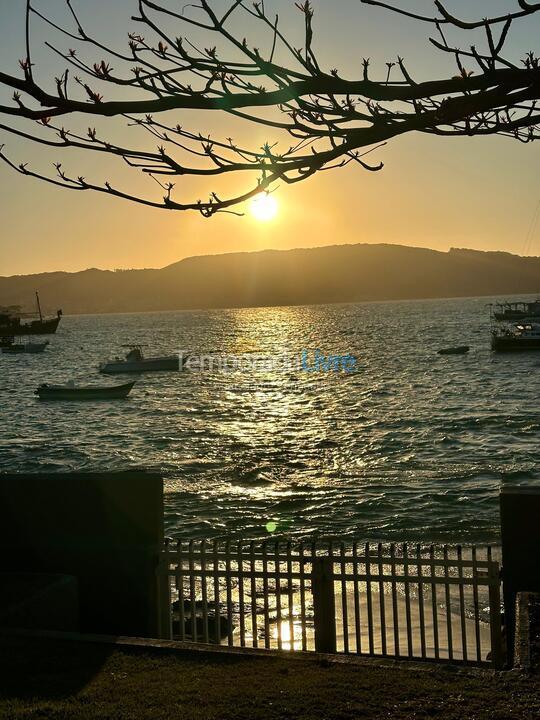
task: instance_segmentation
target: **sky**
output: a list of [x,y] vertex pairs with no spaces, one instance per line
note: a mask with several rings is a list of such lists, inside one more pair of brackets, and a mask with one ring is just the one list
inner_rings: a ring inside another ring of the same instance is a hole
[[[348,243],[392,243],[428,247],[444,251],[454,246],[540,256],[540,225],[529,231],[540,196],[540,143],[526,145],[504,138],[447,139],[411,134],[392,141],[372,158],[386,163],[383,171],[372,174],[354,166],[320,175],[292,187],[279,187],[274,195],[280,209],[273,221],[261,222],[248,213],[244,218],[221,214],[207,220],[195,212],[175,212],[153,209],[88,192],[70,192],[18,175],[4,166],[0,167],[0,210],[3,222],[0,238],[0,275],[24,274],[57,270],[74,271],[90,267],[109,268],[162,267],[188,256],[268,249],[284,249]],[[430,27],[395,16],[379,8],[361,6],[357,0],[314,0],[316,47],[324,69],[338,68],[344,77],[359,78],[363,57],[371,57],[374,76],[385,77],[385,62],[401,54],[417,79],[448,77],[456,71],[428,42]],[[136,0],[74,0],[90,29],[118,47],[125,47],[127,29],[135,27],[129,18],[136,10]],[[10,156],[44,170],[59,158],[75,172],[103,182],[109,175],[111,162],[78,156],[51,156],[35,146],[19,142],[0,130],[0,141]],[[5,72],[20,73],[17,60],[24,56],[24,0],[0,0],[0,65]],[[52,34],[38,22],[31,27],[37,74],[46,81],[60,69],[55,59],[43,44]],[[517,60],[528,50],[540,51],[540,18],[517,25],[508,48]],[[179,111],[173,121],[227,138],[231,121],[216,113],[201,115]],[[517,6],[516,0],[453,0],[447,7],[465,16],[495,13],[505,13]],[[303,20],[291,0],[266,0],[266,6],[280,12],[285,29],[295,38]],[[257,146],[273,139],[272,129],[234,127],[235,137]],[[69,21],[62,0],[36,0],[36,6],[58,20]],[[214,187],[185,181],[179,192],[204,197]],[[406,0],[401,6],[433,15],[431,0]],[[125,186],[143,192],[147,186],[139,176],[121,174]],[[130,131],[117,125],[112,132],[122,135]],[[251,28],[238,28],[241,37]]]

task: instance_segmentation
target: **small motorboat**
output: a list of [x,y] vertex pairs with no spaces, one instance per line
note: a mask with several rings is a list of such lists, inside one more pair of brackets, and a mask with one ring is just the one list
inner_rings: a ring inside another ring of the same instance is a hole
[[64,385],[55,385],[43,384],[38,387],[35,393],[41,400],[73,400],[77,401],[121,399],[126,398],[135,384],[135,381],[129,383],[115,386],[76,386],[73,381]]
[[463,355],[469,352],[470,348],[469,346],[458,346],[456,347],[444,348],[438,351],[438,355]]
[[126,345],[131,348],[124,359],[119,358],[100,364],[99,369],[101,373],[113,374],[128,373],[136,373],[154,371],[179,371],[185,362],[187,358],[182,356],[182,366],[180,359],[181,354],[161,357],[144,357],[142,350],[142,346],[138,345],[134,346]]
[[49,344],[48,340],[43,342],[10,343],[2,344],[0,348],[3,353],[12,354],[31,353],[29,354],[42,353]]

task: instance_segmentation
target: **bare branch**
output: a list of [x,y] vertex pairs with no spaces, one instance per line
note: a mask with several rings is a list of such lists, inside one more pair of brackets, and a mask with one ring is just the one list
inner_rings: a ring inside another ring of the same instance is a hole
[[[162,198],[141,197],[106,183],[91,183],[81,174],[68,174],[56,160],[54,176],[15,162],[2,149],[0,159],[19,173],[74,190],[92,190],[157,208],[200,211],[205,217],[231,209],[279,183],[291,186],[325,170],[336,170],[355,162],[368,172],[382,169],[382,162],[368,163],[364,158],[400,135],[415,132],[445,136],[481,136],[497,134],[529,143],[539,137],[540,60],[532,51],[517,58],[504,56],[514,23],[540,12],[540,3],[517,0],[506,15],[467,21],[452,14],[440,0],[436,0],[433,18],[381,0],[360,0],[365,5],[376,6],[413,21],[434,24],[440,37],[429,39],[434,47],[452,59],[456,69],[445,77],[415,82],[403,58],[387,60],[385,73],[376,80],[368,59],[364,59],[359,79],[344,79],[336,69],[324,70],[317,55],[314,4],[309,0],[294,2],[303,27],[303,48],[296,48],[282,30],[279,16],[270,14],[263,1],[231,0],[224,6],[210,0],[196,0],[177,11],[157,0],[133,0],[138,13],[131,18],[141,32],[129,32],[128,48],[109,47],[85,28],[71,0],[66,0],[66,27],[54,21],[26,0],[25,50],[18,74],[0,71],[0,85],[13,91],[12,102],[0,106],[2,132],[59,152],[72,148],[110,158],[144,174],[164,194]],[[248,127],[258,126],[266,134],[262,147],[186,129],[182,113],[189,110],[204,111],[214,119],[223,114]],[[44,86],[38,83],[32,65],[30,19],[33,39],[37,24],[73,45],[65,50],[50,38],[44,44],[65,63],[65,71]],[[225,178],[233,174],[247,179],[247,189],[230,196],[210,190],[207,201],[179,201],[190,187],[173,179],[194,177]],[[106,140],[92,126],[94,118],[128,123],[123,145]],[[484,41],[463,49],[450,43],[450,35],[483,28]],[[247,21],[257,24],[265,44],[259,49],[236,31]],[[61,126],[73,116],[91,118],[87,134]],[[148,149],[139,149],[141,136],[152,143]]]

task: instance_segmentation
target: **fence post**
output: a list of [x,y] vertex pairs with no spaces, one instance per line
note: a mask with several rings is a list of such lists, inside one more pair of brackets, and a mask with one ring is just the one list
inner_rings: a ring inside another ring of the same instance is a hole
[[494,562],[490,564],[488,573],[489,587],[490,628],[491,638],[491,663],[495,669],[502,669],[504,662],[504,655],[502,631],[501,603],[500,594],[500,575],[498,563]]
[[313,557],[311,580],[313,598],[314,616],[315,650],[322,653],[335,653],[337,645],[336,636],[335,603],[333,569],[333,557]]
[[[158,563],[156,569],[157,573],[158,617],[158,630],[160,639],[172,639],[172,614],[170,584],[169,569],[170,565],[169,550],[169,542],[167,538],[164,543],[164,547],[158,558]],[[183,602],[182,596],[178,602]]]

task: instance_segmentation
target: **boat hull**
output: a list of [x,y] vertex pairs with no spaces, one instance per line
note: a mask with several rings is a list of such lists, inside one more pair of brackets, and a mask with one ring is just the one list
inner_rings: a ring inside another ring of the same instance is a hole
[[463,355],[468,353],[471,347],[468,346],[460,346],[456,347],[442,349],[438,351],[438,355]]
[[491,346],[493,351],[500,352],[512,352],[535,351],[540,351],[540,337],[521,339],[509,337],[492,337],[492,341]]
[[46,341],[42,343],[17,343],[1,346],[0,349],[2,353],[11,354],[31,354],[42,353],[50,343]]
[[161,371],[180,371],[180,361],[178,356],[171,356],[160,358],[144,358],[143,360],[121,361],[113,361],[102,364],[99,369],[101,373],[110,374],[137,373]]
[[13,321],[6,325],[0,325],[0,337],[6,337],[55,334],[60,322],[60,317],[50,319],[41,321],[37,320],[26,323],[15,322]]
[[35,391],[40,400],[86,401],[97,400],[124,399],[128,396],[135,383],[135,382],[125,384],[111,387],[85,387],[75,388],[56,386],[41,386]]

